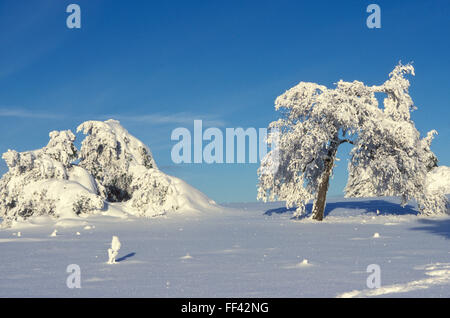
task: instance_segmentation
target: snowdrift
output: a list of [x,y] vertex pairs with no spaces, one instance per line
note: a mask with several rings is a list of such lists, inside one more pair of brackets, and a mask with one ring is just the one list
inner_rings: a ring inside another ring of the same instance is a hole
[[110,202],[116,202],[115,207],[127,214],[149,217],[176,211],[182,212],[207,210],[216,207],[216,203],[196,189],[179,179],[165,174],[158,169],[149,148],[132,135],[115,120],[101,121],[86,121],[76,129],[87,135],[79,152],[74,145],[75,136],[70,130],[58,132],[54,131],[49,134],[50,138],[48,145],[39,150],[23,152],[8,150],[2,157],[10,170],[0,180],[0,216],[3,220],[2,226],[6,227],[17,221],[22,221],[34,216],[51,216],[57,218],[69,218],[101,213],[108,214]]

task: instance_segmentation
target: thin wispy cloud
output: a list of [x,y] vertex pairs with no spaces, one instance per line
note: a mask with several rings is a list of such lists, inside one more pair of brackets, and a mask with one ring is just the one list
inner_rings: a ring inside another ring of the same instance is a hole
[[212,115],[205,115],[195,114],[184,112],[178,112],[180,113],[168,114],[154,114],[120,115],[116,114],[116,115],[101,116],[105,119],[109,118],[113,118],[122,121],[127,121],[143,123],[165,125],[169,124],[184,125],[192,125],[195,120],[203,120],[203,125],[208,126],[223,127],[227,124],[225,121]]
[[[118,114],[82,116],[78,115],[71,115],[70,118],[80,118],[80,120],[98,120],[115,119],[121,121],[159,125],[183,125],[185,126],[193,124],[194,120],[202,120],[204,126],[224,127],[226,122],[214,115],[202,114],[196,114],[185,112],[178,112],[180,113],[166,114],[157,113],[153,114],[147,114],[125,115]],[[25,119],[29,118],[34,119],[58,119],[69,118],[64,114],[60,114],[35,111],[17,108],[0,108],[0,117],[12,117]]]
[[60,114],[55,114],[40,112],[22,109],[16,109],[0,108],[0,117],[11,117],[22,118],[43,119],[60,119],[66,117]]

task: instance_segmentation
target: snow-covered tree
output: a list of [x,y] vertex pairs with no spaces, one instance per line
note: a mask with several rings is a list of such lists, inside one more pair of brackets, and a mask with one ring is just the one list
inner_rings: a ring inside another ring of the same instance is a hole
[[[285,200],[287,207],[297,206],[296,215],[304,214],[307,201],[314,200],[312,217],[317,220],[323,219],[329,181],[335,163],[338,147],[344,143],[352,143],[351,159],[348,166],[349,178],[345,191],[347,196],[372,196],[395,195],[401,196],[403,206],[411,198],[417,199],[420,210],[425,214],[437,214],[446,212],[446,197],[441,193],[428,193],[424,185],[427,173],[437,162],[436,156],[429,150],[434,131],[422,139],[410,117],[410,113],[415,107],[409,93],[409,82],[405,75],[414,73],[413,65],[397,65],[389,75],[389,79],[381,86],[368,86],[358,81],[349,82],[339,81],[333,90],[319,84],[302,82],[287,91],[276,99],[275,108],[283,112],[282,118],[270,124],[270,128],[276,128],[280,133],[276,157],[271,150],[262,162],[259,171],[258,199],[266,200]],[[278,169],[273,173],[261,173],[269,166],[274,164],[273,160],[277,160]],[[386,96],[381,109],[375,94],[382,93]]]
[[143,166],[148,169],[156,167],[153,157],[149,149],[141,142],[130,134],[115,120],[108,120],[104,122],[98,121],[86,121],[77,128],[77,132],[81,131],[88,136],[83,140],[80,155],[80,161],[79,165],[91,173],[95,178],[106,190],[105,197],[109,202],[120,202],[130,200],[133,190],[131,186],[133,178],[129,168],[132,166]]

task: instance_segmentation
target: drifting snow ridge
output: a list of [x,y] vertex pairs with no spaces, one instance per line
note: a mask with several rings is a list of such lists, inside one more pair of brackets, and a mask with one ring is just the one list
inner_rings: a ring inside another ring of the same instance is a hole
[[438,263],[425,266],[425,274],[430,277],[428,278],[417,280],[402,284],[393,284],[374,289],[364,290],[359,291],[357,290],[340,294],[336,297],[341,298],[367,297],[376,296],[381,296],[389,294],[404,293],[422,289],[427,289],[434,286],[450,284],[450,263]]

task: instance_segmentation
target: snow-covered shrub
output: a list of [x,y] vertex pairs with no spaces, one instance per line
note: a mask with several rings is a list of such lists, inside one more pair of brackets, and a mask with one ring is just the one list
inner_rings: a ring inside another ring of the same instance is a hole
[[450,167],[446,166],[440,166],[434,168],[428,172],[427,177],[426,184],[427,190],[433,192],[440,191],[446,194],[450,194]]
[[106,199],[111,202],[120,202],[130,200],[133,190],[131,187],[133,177],[129,172],[131,166],[143,166],[148,169],[156,167],[153,157],[149,149],[141,142],[125,130],[117,120],[108,120],[104,122],[98,121],[87,121],[80,125],[77,129],[87,135],[82,144],[80,155],[80,166],[84,168],[92,174],[95,178],[106,190]]
[[[149,148],[123,128],[117,120],[108,120],[104,122],[96,121],[89,121],[82,124],[78,127],[78,131],[83,131],[87,136],[82,143],[80,161],[79,165],[95,177],[100,193],[105,189],[104,199],[111,202],[125,202],[129,212],[138,216],[154,216],[178,210],[182,207],[186,209],[194,209],[198,207],[214,206],[214,203],[196,190],[173,177],[166,175],[158,169]],[[197,204],[190,201],[199,201]]]
[[30,193],[22,193],[18,196],[17,200],[20,204],[18,209],[11,209],[11,211],[8,215],[9,218],[18,219],[25,219],[31,216],[55,215],[55,201],[48,197],[48,193],[47,189],[42,189],[40,190],[36,190]]
[[47,146],[43,148],[43,153],[44,153],[51,158],[61,163],[66,167],[70,166],[71,162],[77,157],[77,152],[76,148],[73,143],[75,140],[75,135],[69,130],[64,131],[53,131],[49,133],[50,140]]
[[83,194],[78,194],[74,200],[73,205],[73,210],[76,215],[85,214],[89,214],[102,209],[104,206],[104,202],[102,198],[92,193],[81,193]]
[[446,195],[450,193],[450,167],[444,166],[440,166],[432,169],[428,172],[426,177],[425,184],[425,190],[422,198],[417,202],[422,206],[422,210],[425,211],[425,214],[435,214],[434,211],[445,210],[449,211],[450,207],[450,202],[446,199]]
[[137,211],[137,215],[153,216],[163,214],[168,211],[173,211],[179,208],[178,203],[172,199],[176,194],[171,178],[160,171],[156,169],[141,169],[139,174],[135,169],[135,176],[131,184],[133,194],[128,204],[133,210]]
[[10,149],[2,156],[10,170],[0,179],[0,215],[4,220],[1,226],[8,226],[12,221],[26,219],[31,216],[47,215],[58,216],[67,212],[69,206],[71,211],[75,209],[75,205],[79,202],[78,195],[83,194],[85,198],[91,198],[83,205],[91,210],[103,208],[103,200],[96,198],[96,190],[92,192],[84,186],[71,180],[71,175],[77,168],[72,166],[71,162],[76,159],[77,151],[73,144],[75,137],[71,131],[54,131],[49,134],[50,140],[47,146],[35,151],[19,152]]
[[55,178],[60,179],[67,179],[66,168],[70,166],[70,162],[75,158],[77,154],[76,149],[73,144],[75,137],[72,132],[68,131],[58,132],[54,131],[49,134],[50,138],[48,145],[41,149],[34,151],[29,151],[20,153],[14,150],[9,150],[1,156],[5,161],[9,169],[9,173],[16,175],[25,175],[32,180]]
[[[216,204],[198,191],[177,178],[169,176],[158,170],[150,151],[143,143],[130,134],[116,120],[109,120],[104,122],[94,121],[85,122],[78,127],[78,131],[83,131],[87,136],[83,142],[79,157],[74,144],[75,136],[70,130],[50,133],[50,140],[47,146],[35,151],[19,152],[10,149],[2,156],[10,170],[0,179],[0,215],[3,219],[2,226],[7,226],[16,220],[23,220],[32,216],[47,215],[58,217],[71,217],[83,214],[97,213],[105,208],[106,202],[124,202],[122,207],[132,214],[140,216],[154,216],[181,209],[192,210],[212,207]],[[73,163],[79,158],[79,164]]]

